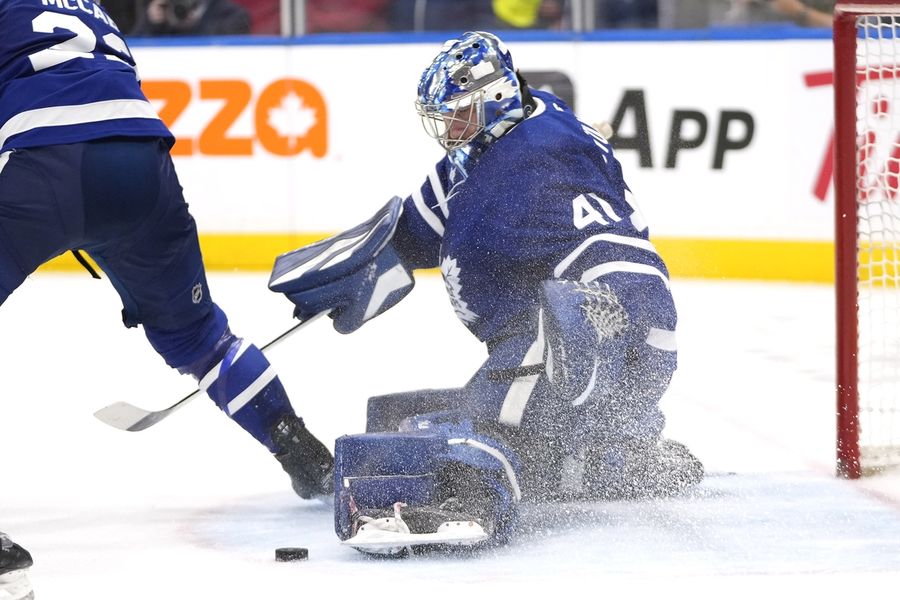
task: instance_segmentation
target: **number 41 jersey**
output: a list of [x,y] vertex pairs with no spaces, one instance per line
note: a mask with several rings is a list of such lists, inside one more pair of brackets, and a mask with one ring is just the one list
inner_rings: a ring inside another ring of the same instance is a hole
[[11,149],[80,142],[114,136],[145,137],[164,137],[172,144],[172,136],[142,92],[134,61],[124,40],[116,25],[100,6],[88,0],[0,0],[0,107],[0,153]]

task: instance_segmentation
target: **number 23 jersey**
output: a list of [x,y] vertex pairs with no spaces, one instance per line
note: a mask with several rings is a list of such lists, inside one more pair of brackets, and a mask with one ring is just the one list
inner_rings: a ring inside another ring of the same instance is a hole
[[0,0],[0,29],[5,33],[0,39],[0,153],[11,149],[80,142],[112,136],[163,137],[172,143],[172,136],[142,92],[134,60],[118,28],[102,8],[89,0]]

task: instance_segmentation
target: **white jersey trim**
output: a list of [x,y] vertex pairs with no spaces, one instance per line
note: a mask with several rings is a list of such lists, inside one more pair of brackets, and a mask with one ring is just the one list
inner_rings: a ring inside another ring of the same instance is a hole
[[412,196],[414,204],[419,214],[423,219],[439,237],[443,237],[444,233],[444,227],[439,218],[427,207],[420,189],[418,189],[413,192]]
[[636,202],[633,194],[630,190],[626,188],[624,194],[625,200],[632,209],[631,221],[634,228],[638,231],[643,231],[648,228],[648,224]]
[[660,278],[664,283],[668,290],[670,286],[668,278],[660,271],[654,267],[644,264],[625,261],[614,261],[597,265],[584,272],[580,279],[581,282],[586,283],[593,281],[604,275],[615,272],[625,272],[638,273],[656,276]]
[[439,207],[445,218],[449,218],[449,212],[448,201],[441,184],[439,176],[435,167],[432,167],[430,172],[428,178],[437,201],[436,207]]
[[54,106],[26,111],[13,116],[0,129],[0,147],[2,147],[10,137],[41,127],[53,127],[94,123],[120,119],[137,118],[158,120],[159,116],[151,104],[144,100],[118,99],[79,105]]
[[0,173],[4,169],[11,155],[12,151],[7,151],[0,154]]
[[592,236],[583,241],[579,246],[554,268],[554,277],[559,278],[586,249],[593,244],[598,242],[605,241],[618,244],[627,245],[645,250],[654,254],[658,254],[654,246],[650,241],[639,238],[634,238],[616,234],[605,233]]

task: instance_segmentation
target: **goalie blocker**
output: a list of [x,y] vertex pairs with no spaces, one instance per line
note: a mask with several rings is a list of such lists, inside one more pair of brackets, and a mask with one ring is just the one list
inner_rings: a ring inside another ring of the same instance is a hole
[[338,332],[346,334],[356,330],[364,323],[392,307],[410,292],[415,284],[412,274],[402,263],[391,243],[403,208],[401,199],[395,196],[369,220],[344,232],[277,257],[268,287],[273,291],[283,293],[295,306],[294,316],[304,320],[322,312],[330,311],[334,327]]

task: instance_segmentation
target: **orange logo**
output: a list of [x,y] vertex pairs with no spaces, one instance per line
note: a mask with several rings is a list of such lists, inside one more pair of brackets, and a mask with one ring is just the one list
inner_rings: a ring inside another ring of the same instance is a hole
[[[201,80],[196,89],[197,99],[224,101],[217,113],[204,125],[196,138],[179,136],[172,150],[172,155],[251,156],[257,144],[270,153],[280,156],[294,156],[308,149],[314,157],[322,158],[327,152],[327,107],[319,91],[309,83],[293,79],[279,79],[267,85],[254,101],[252,88],[247,82],[240,80]],[[157,106],[161,118],[171,129],[194,99],[195,91],[189,82],[180,80],[153,80],[141,82],[146,97]],[[230,127],[248,110],[253,111],[254,137],[229,136]]]

